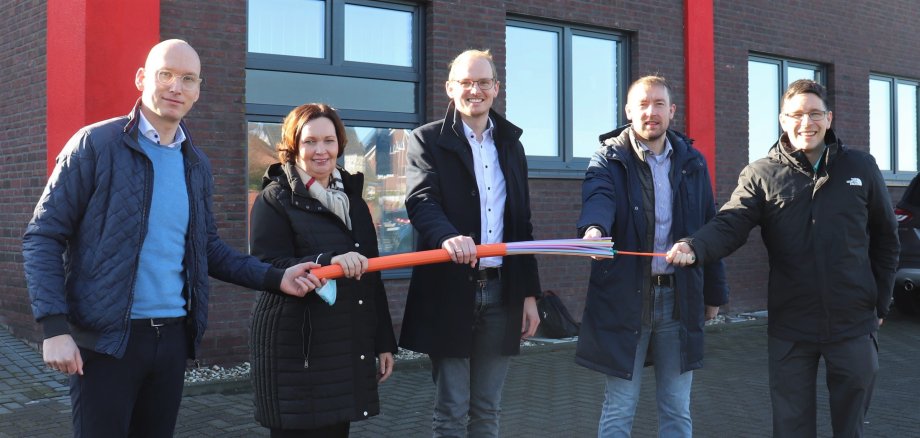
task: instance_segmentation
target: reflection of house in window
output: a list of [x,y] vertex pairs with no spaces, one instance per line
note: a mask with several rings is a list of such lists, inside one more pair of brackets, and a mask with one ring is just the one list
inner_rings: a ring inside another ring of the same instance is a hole
[[412,250],[412,228],[404,208],[404,201],[406,194],[405,176],[406,160],[406,142],[411,132],[405,129],[353,127],[348,129],[349,142],[344,159],[344,167],[352,172],[362,172],[365,176],[364,196],[377,229],[381,253],[404,252]]

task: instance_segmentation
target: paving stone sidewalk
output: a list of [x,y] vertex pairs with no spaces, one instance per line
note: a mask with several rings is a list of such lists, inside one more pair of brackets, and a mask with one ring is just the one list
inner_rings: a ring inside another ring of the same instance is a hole
[[[766,326],[761,322],[711,326],[707,333],[705,367],[695,372],[692,402],[695,437],[770,437],[771,419],[766,366]],[[574,345],[570,343],[530,348],[514,359],[504,393],[502,437],[596,437],[596,426],[603,397],[603,376],[573,364]],[[70,435],[70,406],[65,379],[46,370],[37,352],[0,328],[0,437],[61,437]],[[874,398],[867,418],[866,433],[867,437],[920,437],[920,320],[892,315],[880,332],[881,366]],[[397,364],[397,372],[381,387],[382,414],[367,421],[353,423],[351,435],[355,437],[429,437],[433,387],[425,362]],[[203,394],[192,390],[183,398],[176,437],[235,437],[268,436],[267,431],[253,422],[251,394],[245,386],[214,386],[224,393]],[[634,426],[633,437],[656,437],[653,375],[647,373]],[[831,436],[823,371],[819,376],[819,437]]]

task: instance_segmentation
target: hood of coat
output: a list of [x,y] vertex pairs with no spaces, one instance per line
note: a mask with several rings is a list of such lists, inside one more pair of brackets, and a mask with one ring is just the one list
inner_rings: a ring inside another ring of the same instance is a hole
[[[767,157],[772,160],[807,173],[813,173],[813,168],[804,152],[793,148],[790,144],[787,134],[783,133],[775,144],[768,151]],[[825,135],[825,142],[827,149],[827,154],[823,155],[825,162],[825,166],[832,162],[839,153],[843,153],[846,149],[831,128],[827,128]]]
[[[626,131],[631,128],[632,124],[630,123],[621,126],[609,132],[602,134],[598,137],[601,145],[601,149],[606,149],[615,155],[622,157],[621,155],[632,149],[629,143],[629,133]],[[694,140],[679,131],[668,129],[666,133],[668,139],[673,149],[675,158],[688,156],[687,152],[693,150],[692,145]]]

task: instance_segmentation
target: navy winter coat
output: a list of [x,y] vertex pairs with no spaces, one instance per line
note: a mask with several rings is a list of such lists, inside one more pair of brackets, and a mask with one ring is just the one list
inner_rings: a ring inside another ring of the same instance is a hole
[[[84,127],[71,138],[58,156],[55,168],[37,205],[23,237],[24,267],[35,319],[43,324],[45,338],[70,333],[79,346],[120,358],[124,354],[130,332],[130,315],[139,256],[147,230],[148,213],[153,193],[153,166],[138,142],[139,101],[131,114]],[[232,249],[218,237],[212,210],[212,175],[209,162],[202,151],[193,146],[189,132],[182,123],[187,140],[182,144],[190,213],[184,261],[186,280],[183,292],[188,313],[189,356],[193,358],[207,325],[209,286],[208,275],[254,289],[278,289],[284,272]]]
[[[576,363],[609,375],[631,379],[642,319],[644,271],[642,263],[649,263],[647,259],[631,256],[618,257],[593,261],[584,313],[576,353]],[[600,137],[609,140],[592,156],[583,185],[583,207],[578,224],[580,236],[590,226],[600,226],[605,236],[612,236],[616,249],[649,252],[651,242],[645,242],[647,222],[644,210],[655,206],[644,205],[638,166],[645,165],[632,150],[627,125]],[[673,240],[693,233],[716,214],[708,170],[703,156],[690,145],[691,140],[679,133],[669,130],[667,134],[672,147],[670,180],[673,192],[672,222],[671,235]],[[719,306],[727,301],[728,292],[725,281],[723,264],[719,260],[704,267],[675,268],[677,305],[681,326],[681,371],[685,372],[702,366],[703,346],[704,305]]]

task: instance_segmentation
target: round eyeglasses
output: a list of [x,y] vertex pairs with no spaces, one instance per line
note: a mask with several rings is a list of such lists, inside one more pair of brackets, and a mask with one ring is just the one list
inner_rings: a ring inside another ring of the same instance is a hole
[[489,79],[469,80],[470,79],[460,80],[451,80],[451,82],[454,82],[460,85],[462,89],[467,90],[471,90],[475,84],[481,90],[489,90],[494,86],[495,80],[490,78]]
[[824,120],[828,112],[829,111],[813,111],[806,113],[784,113],[781,115],[788,119],[793,120],[800,121],[805,115],[812,121],[819,121]]
[[195,75],[191,74],[179,75],[168,70],[158,70],[155,75],[157,83],[164,86],[170,86],[178,79],[181,88],[185,91],[193,91],[199,87],[203,79]]

